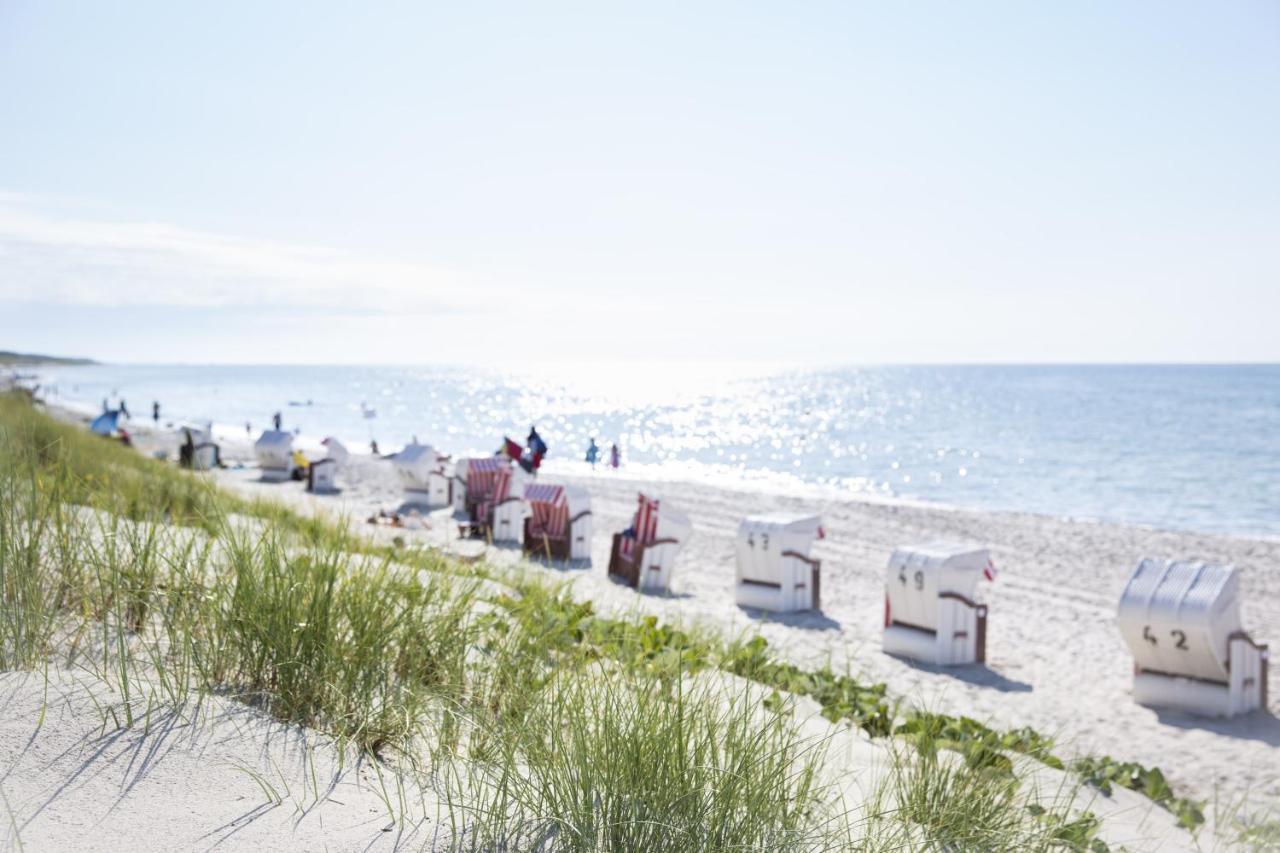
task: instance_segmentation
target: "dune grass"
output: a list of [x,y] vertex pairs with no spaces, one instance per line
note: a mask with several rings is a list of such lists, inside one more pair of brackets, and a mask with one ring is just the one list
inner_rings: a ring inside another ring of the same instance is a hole
[[[303,518],[276,504],[246,501],[217,490],[209,482],[52,420],[15,397],[0,397],[0,669],[29,669],[57,659],[90,666],[138,702],[179,704],[208,690],[231,695],[283,719],[330,733],[408,773],[428,774],[447,795],[458,850],[1099,849],[1096,821],[1066,800],[1037,804],[1020,787],[1007,755],[1020,753],[1060,768],[1047,740],[1029,730],[998,733],[969,720],[899,711],[883,689],[830,670],[807,671],[775,658],[761,638],[733,642],[642,620],[606,619],[554,586],[456,563],[428,549],[380,548],[321,518]],[[893,769],[872,810],[844,801],[825,773],[825,744],[800,737],[787,710],[789,696],[812,697],[826,717],[895,743]]]

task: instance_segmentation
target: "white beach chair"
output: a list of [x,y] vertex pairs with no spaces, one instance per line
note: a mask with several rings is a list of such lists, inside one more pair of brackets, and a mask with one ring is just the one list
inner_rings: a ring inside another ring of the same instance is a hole
[[821,610],[820,585],[821,562],[809,556],[813,543],[824,536],[819,516],[776,513],[745,517],[740,524],[736,544],[736,576],[735,601],[740,606],[778,612]]
[[334,460],[340,468],[348,461],[350,455],[349,451],[341,441],[335,437],[332,436],[324,438],[321,443],[326,449],[326,458]]
[[592,535],[592,517],[589,492],[579,487],[532,483],[524,486],[524,498],[529,515],[525,518],[523,544],[526,553],[543,552],[548,559],[572,561],[589,561]]
[[1134,658],[1134,698],[1139,704],[1177,709],[1201,715],[1228,717],[1266,707],[1268,648],[1254,641],[1242,628],[1239,609],[1239,572],[1233,566],[1192,561],[1169,561],[1147,558],[1139,561],[1122,594],[1118,609],[1118,626]]
[[338,463],[334,458],[328,457],[311,461],[307,469],[307,491],[320,494],[325,493],[332,493],[337,491],[336,478]]
[[993,571],[988,549],[948,543],[933,543],[928,545],[898,548],[889,559],[886,582],[885,623],[882,646],[885,652],[931,664],[945,666],[985,662],[987,606],[975,601],[977,583],[985,576],[991,577]]
[[630,530],[614,534],[608,572],[642,592],[670,590],[675,558],[693,531],[688,516],[663,501],[639,493],[637,510]]
[[409,503],[420,504],[432,509],[449,506],[452,502],[452,481],[447,471],[448,457],[437,452],[433,447],[414,443],[406,446],[393,458],[393,464]]
[[217,466],[219,459],[219,446],[213,441],[211,429],[193,425],[181,427],[180,434],[181,443],[179,454],[179,464],[194,470],[210,470]]
[[263,432],[255,443],[255,455],[258,461],[263,481],[282,481],[291,479],[295,468],[293,457],[293,435],[287,432],[274,430],[268,430]]

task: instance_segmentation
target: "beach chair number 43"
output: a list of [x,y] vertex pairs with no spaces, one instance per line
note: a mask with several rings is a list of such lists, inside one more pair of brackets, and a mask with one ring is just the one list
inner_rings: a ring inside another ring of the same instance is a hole
[[[1185,632],[1179,629],[1174,629],[1169,633],[1176,640],[1174,647],[1181,650],[1185,650],[1188,648],[1186,640],[1186,636]],[[1143,638],[1154,646],[1158,644],[1157,637],[1151,632],[1151,628],[1148,624],[1143,631]]]
[[[919,591],[923,589],[924,583],[924,576],[922,571],[917,570],[913,578],[915,589]],[[906,569],[904,565],[900,570],[898,578],[901,584],[905,587],[908,583]]]

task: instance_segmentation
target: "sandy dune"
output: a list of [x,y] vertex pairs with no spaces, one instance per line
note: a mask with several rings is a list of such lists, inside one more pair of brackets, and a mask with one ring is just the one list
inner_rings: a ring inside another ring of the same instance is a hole
[[395,775],[352,753],[342,754],[329,739],[302,728],[279,723],[262,713],[230,699],[206,696],[198,706],[148,712],[146,702],[134,702],[135,725],[126,727],[121,698],[90,672],[54,670],[46,683],[43,673],[0,673],[0,780],[4,793],[0,848],[25,851],[316,850],[431,850],[448,832],[437,824],[434,798],[413,787],[403,820],[397,820],[398,801],[386,802],[379,774],[394,798],[398,789]]
[[[1179,791],[1209,799],[1216,795],[1274,803],[1280,795],[1280,719],[1280,676],[1273,666],[1270,681],[1271,712],[1220,722],[1146,709],[1131,702],[1131,661],[1114,625],[1115,604],[1130,570],[1143,554],[1230,561],[1244,570],[1245,626],[1261,641],[1280,639],[1280,541],[1165,531],[1031,515],[786,497],[688,484],[646,484],[603,472],[576,480],[591,489],[596,526],[591,567],[541,569],[572,584],[575,594],[607,609],[653,613],[667,619],[712,625],[728,631],[759,631],[796,661],[833,664],[890,684],[892,694],[937,710],[967,715],[1005,727],[1029,725],[1059,738],[1065,753],[1076,749],[1162,767]],[[936,670],[884,655],[879,649],[885,564],[893,546],[939,539],[969,541],[989,545],[1000,572],[997,580],[980,591],[991,606],[988,665]],[[829,536],[815,548],[823,563],[823,613],[780,616],[740,610],[733,602],[733,535],[743,514],[778,509],[821,513]],[[651,488],[690,513],[696,527],[692,539],[680,556],[673,591],[669,596],[638,595],[608,579],[606,569],[611,533],[628,525],[637,488]],[[304,509],[345,516],[359,524],[376,509],[396,509],[401,497],[389,463],[355,456],[340,477],[341,495],[308,496],[299,484],[264,484],[251,467],[221,471],[217,478],[241,492],[285,499]],[[453,550],[476,550],[478,542],[458,542],[447,512],[430,517],[430,530],[396,530],[394,535],[426,539]],[[490,559],[514,562],[519,554],[491,548]]]

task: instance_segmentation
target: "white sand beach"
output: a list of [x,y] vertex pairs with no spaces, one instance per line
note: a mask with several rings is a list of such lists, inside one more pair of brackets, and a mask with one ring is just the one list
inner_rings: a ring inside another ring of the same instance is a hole
[[134,706],[135,725],[123,727],[124,703],[120,695],[87,671],[0,672],[0,751],[6,811],[0,849],[39,851],[141,851],[250,849],[263,851],[431,849],[450,835],[435,822],[435,803],[424,801],[419,788],[403,799],[394,773],[312,731],[276,722],[269,715],[228,698],[208,696],[175,709]]
[[[387,542],[397,537],[502,565],[517,565],[570,585],[573,595],[608,613],[654,615],[666,621],[733,634],[761,634],[792,660],[812,667],[826,664],[887,686],[892,699],[1009,728],[1031,726],[1058,739],[1057,754],[1092,753],[1161,768],[1178,794],[1208,801],[1208,838],[1213,838],[1213,804],[1272,804],[1280,794],[1280,727],[1274,670],[1269,711],[1224,721],[1153,711],[1131,701],[1131,661],[1115,627],[1116,599],[1137,558],[1149,554],[1229,561],[1244,569],[1244,624],[1262,642],[1280,635],[1280,542],[1157,530],[1031,515],[774,495],[685,483],[645,483],[611,471],[569,479],[591,491],[595,524],[591,565],[568,567],[525,562],[519,551],[459,538],[450,510],[436,511],[408,528],[369,525],[367,516],[400,507],[402,496],[391,461],[354,455],[340,469],[337,495],[309,495],[300,482],[262,482],[248,443],[222,445],[225,467],[207,476],[241,495],[279,500],[303,512],[344,519],[357,531]],[[119,838],[135,839],[138,849],[432,849],[448,842],[447,812],[421,780],[377,777],[377,766],[338,749],[323,735],[278,722],[229,698],[207,697],[199,708],[160,711],[144,725],[119,729],[103,721],[121,700],[88,674],[51,669],[47,684],[42,673],[8,673],[0,681],[4,705],[13,710],[0,725],[0,753],[8,810],[25,850],[116,849]],[[923,667],[882,653],[880,646],[885,563],[894,546],[942,539],[990,546],[1000,575],[979,593],[991,608],[987,664],[946,668]],[[733,602],[733,539],[741,516],[774,510],[821,514],[827,533],[814,552],[823,562],[823,611],[783,616],[741,609]],[[670,595],[641,595],[606,576],[611,534],[629,524],[637,490],[651,491],[688,512],[695,532],[680,556]],[[1197,849],[1170,814],[1139,794],[1117,788],[1109,798],[1086,788],[1081,805],[1104,819],[1103,839],[1133,851]],[[837,782],[854,803],[867,796],[886,765],[885,743],[822,720],[812,699],[797,699],[797,717],[810,735],[826,741],[844,777]],[[144,428],[133,431],[139,452],[175,458],[176,438]],[[1062,786],[1061,774],[1037,764],[1026,772],[1046,791]],[[389,807],[384,783],[402,792]]]
[[[1004,728],[1030,726],[1057,739],[1064,753],[1094,753],[1161,768],[1179,792],[1204,799],[1275,801],[1280,789],[1280,676],[1273,665],[1270,677],[1270,711],[1222,721],[1140,707],[1131,699],[1132,661],[1115,626],[1116,606],[1122,587],[1139,558],[1148,555],[1230,562],[1243,570],[1243,617],[1246,628],[1262,643],[1280,637],[1280,541],[1169,531],[1026,514],[982,512],[848,500],[815,500],[681,483],[645,483],[603,471],[596,476],[571,480],[591,490],[595,525],[591,567],[546,567],[539,570],[572,585],[574,595],[614,612],[641,612],[686,625],[703,624],[728,632],[759,632],[793,660],[811,665],[826,663],[888,686],[892,696],[930,709],[965,715]],[[999,575],[979,593],[990,605],[987,665],[932,669],[886,655],[880,650],[885,566],[893,547],[936,540],[971,542],[990,547]],[[733,539],[742,516],[774,510],[821,514],[828,535],[814,549],[823,564],[823,612],[783,615],[743,610],[735,605]],[[363,520],[380,509],[397,509],[402,497],[390,462],[355,455],[339,475],[340,495],[312,496],[299,483],[263,484],[252,466],[217,471],[217,481],[245,494],[278,498],[307,511],[346,517],[356,526],[379,535],[422,539],[452,551],[475,554],[483,544],[458,538],[448,510],[431,515],[426,530],[374,528]],[[664,596],[638,594],[606,576],[611,534],[629,525],[637,490],[650,490],[689,513],[695,533],[679,557],[672,592]],[[518,550],[490,547],[487,558],[499,562],[521,560]],[[227,449],[227,461],[245,460],[246,447]]]

